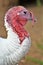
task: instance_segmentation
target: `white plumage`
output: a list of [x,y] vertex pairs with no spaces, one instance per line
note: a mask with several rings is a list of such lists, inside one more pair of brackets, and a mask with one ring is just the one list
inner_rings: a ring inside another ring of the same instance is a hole
[[[26,37],[22,43],[22,45],[20,45],[20,41],[18,35],[15,33],[13,31],[10,27],[7,34],[8,34],[8,35],[7,39],[0,38],[0,65],[16,65],[22,58],[23,57],[26,55],[29,50],[31,45],[31,41],[30,37],[28,38]],[[7,26],[7,25],[6,24],[6,26]]]

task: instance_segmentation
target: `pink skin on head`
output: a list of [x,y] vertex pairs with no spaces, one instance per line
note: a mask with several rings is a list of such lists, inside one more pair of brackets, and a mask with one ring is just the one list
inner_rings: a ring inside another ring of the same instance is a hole
[[[21,6],[16,6],[18,7],[14,7],[8,10],[8,12],[6,14],[6,20],[12,28],[14,32],[16,32],[18,35],[21,42],[26,38],[24,37],[29,37],[29,36],[28,32],[22,27],[27,23],[28,20],[33,20],[34,23],[34,18],[32,13],[30,12],[26,11],[28,10],[26,9],[25,8]],[[29,14],[31,13],[31,15]]]

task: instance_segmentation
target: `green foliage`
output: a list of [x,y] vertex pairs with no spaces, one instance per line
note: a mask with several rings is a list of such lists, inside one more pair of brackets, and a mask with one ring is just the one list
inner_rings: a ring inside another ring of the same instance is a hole
[[37,6],[41,6],[41,4],[40,0],[37,0]]

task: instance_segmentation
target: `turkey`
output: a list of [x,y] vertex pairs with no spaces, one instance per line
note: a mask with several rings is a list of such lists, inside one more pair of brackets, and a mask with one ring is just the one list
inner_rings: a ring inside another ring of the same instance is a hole
[[5,22],[4,21],[4,25],[6,28],[7,34],[7,38],[1,38],[0,36],[0,65],[17,65],[22,58],[26,55],[29,50],[31,45],[31,41],[29,33],[24,29],[24,25],[26,24],[28,20],[33,20],[31,21],[35,22],[35,19],[32,12],[29,12],[25,7],[21,6],[16,6],[11,8],[6,12],[4,20]]

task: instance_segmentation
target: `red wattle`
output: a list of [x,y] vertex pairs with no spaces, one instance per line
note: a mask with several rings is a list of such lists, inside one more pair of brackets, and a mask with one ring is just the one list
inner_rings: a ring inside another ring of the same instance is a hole
[[24,29],[22,25],[20,25],[17,21],[13,21],[12,25],[14,26],[12,26],[14,33],[15,31],[18,35],[21,42],[26,38],[24,37],[29,37],[29,36],[28,32]]

